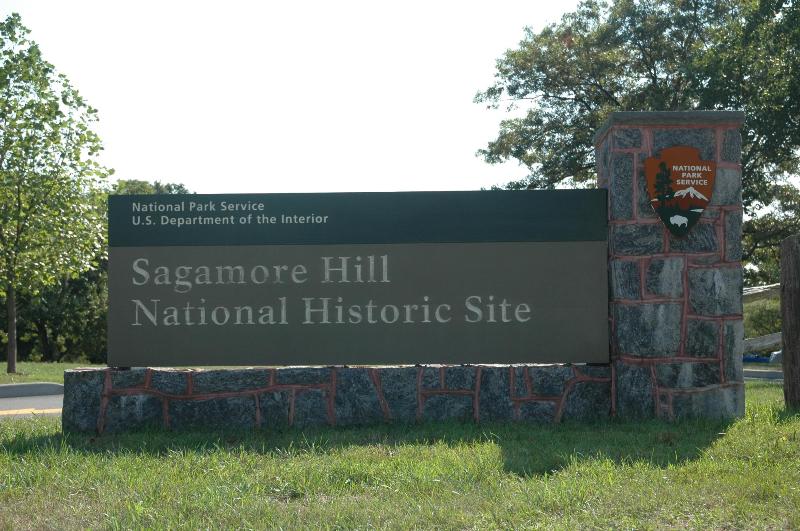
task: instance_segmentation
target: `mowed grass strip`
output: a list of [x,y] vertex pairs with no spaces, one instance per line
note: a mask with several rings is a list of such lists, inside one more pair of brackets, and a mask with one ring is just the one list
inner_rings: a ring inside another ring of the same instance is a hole
[[62,436],[58,419],[0,420],[0,528],[299,528],[332,527],[355,528],[584,528],[589,527],[800,528],[800,415],[784,412],[781,386],[768,383],[748,383],[746,417],[734,422],[611,422],[593,425],[569,424],[550,426],[457,423],[232,433],[173,433],[161,431],[103,436]]
[[0,362],[0,384],[26,383],[35,382],[50,382],[63,384],[64,380],[64,370],[73,369],[84,367],[104,367],[107,365],[96,365],[85,363],[52,363],[30,362],[17,362],[17,372],[9,375],[6,371],[5,361]]

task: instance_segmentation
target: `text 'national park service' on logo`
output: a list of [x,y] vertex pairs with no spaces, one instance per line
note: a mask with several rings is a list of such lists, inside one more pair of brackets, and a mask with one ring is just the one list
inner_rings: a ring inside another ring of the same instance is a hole
[[700,160],[699,150],[691,147],[678,146],[663,149],[658,157],[652,157],[645,160],[645,173],[650,203],[662,221],[672,234],[679,237],[685,236],[700,218],[711,199],[716,171],[716,162]]

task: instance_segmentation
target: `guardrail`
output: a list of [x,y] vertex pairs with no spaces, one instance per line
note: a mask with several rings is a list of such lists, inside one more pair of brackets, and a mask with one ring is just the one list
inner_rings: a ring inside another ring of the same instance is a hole
[[780,349],[782,342],[782,334],[780,332],[754,338],[745,339],[744,344],[744,352],[752,352],[770,349]]
[[774,284],[750,287],[743,288],[743,301],[746,303],[764,299],[772,299],[780,297],[780,286],[779,282]]
[[[782,344],[782,334],[779,332],[758,337],[745,339],[744,344],[744,353],[766,350],[780,349]],[[780,298],[780,282],[773,284],[743,288],[743,302],[747,303],[759,300]]]

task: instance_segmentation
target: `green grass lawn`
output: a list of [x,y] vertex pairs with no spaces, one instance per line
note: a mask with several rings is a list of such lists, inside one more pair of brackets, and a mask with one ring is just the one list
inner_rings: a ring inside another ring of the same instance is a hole
[[106,365],[95,365],[84,363],[51,363],[29,362],[17,362],[17,374],[9,374],[5,372],[6,366],[4,361],[0,365],[0,384],[22,383],[35,382],[50,382],[63,383],[63,371],[80,367],[102,367]]
[[360,428],[324,428],[303,431],[176,434],[162,431],[108,436],[62,436],[58,418],[0,421],[0,528],[293,528],[322,527],[355,528],[610,528],[800,528],[800,415],[784,412],[781,387],[770,383],[748,383],[746,417],[734,422],[611,422],[594,425],[567,424],[556,426],[456,423]]

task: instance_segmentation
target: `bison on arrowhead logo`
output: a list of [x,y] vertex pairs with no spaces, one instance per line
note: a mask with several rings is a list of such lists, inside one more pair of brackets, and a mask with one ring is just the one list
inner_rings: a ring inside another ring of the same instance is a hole
[[645,173],[651,205],[669,231],[674,235],[680,237],[685,236],[698,221],[711,198],[716,170],[716,163],[712,161],[701,161],[698,149],[684,146],[663,149],[659,157],[652,157],[645,160]]

